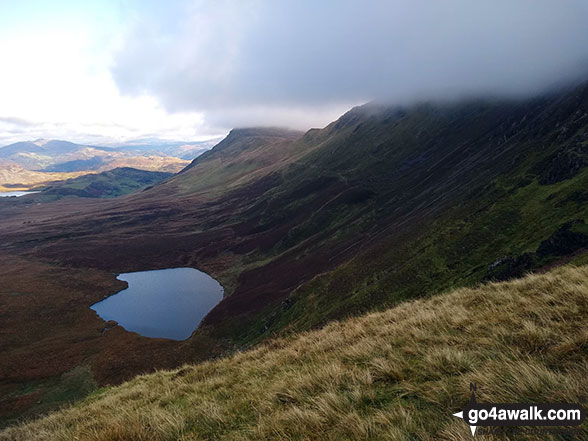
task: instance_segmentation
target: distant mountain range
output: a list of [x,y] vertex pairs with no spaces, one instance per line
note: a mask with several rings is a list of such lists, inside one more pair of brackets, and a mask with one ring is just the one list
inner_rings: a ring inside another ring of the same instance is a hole
[[75,177],[87,172],[99,172],[124,167],[131,167],[136,169],[172,173],[180,171],[193,159],[215,145],[216,140],[200,142],[176,142],[153,139],[143,139],[129,142],[122,145],[102,146],[79,144],[61,140],[48,140],[40,139],[33,141],[18,142],[0,148],[0,188],[25,188],[42,183]]
[[146,138],[129,141],[122,144],[113,144],[110,148],[117,151],[127,151],[140,152],[154,154],[162,154],[186,160],[192,160],[204,152],[210,149],[215,145],[222,140],[222,136],[204,141],[191,142],[162,140],[157,138]]

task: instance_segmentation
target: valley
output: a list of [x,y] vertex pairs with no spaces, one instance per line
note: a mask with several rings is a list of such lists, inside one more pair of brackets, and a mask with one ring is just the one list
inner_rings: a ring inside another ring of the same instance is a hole
[[[355,108],[324,128],[301,132],[272,128],[237,129],[177,174],[140,191],[113,198],[66,198],[44,203],[27,203],[25,198],[0,201],[0,255],[2,259],[2,314],[7,324],[1,343],[3,351],[1,412],[4,421],[39,413],[83,396],[100,386],[118,384],[138,374],[229,354],[272,339],[317,329],[335,320],[346,320],[368,312],[384,311],[417,298],[433,304],[440,293],[493,280],[503,280],[566,263],[578,266],[586,263],[588,156],[588,85],[584,84],[528,100],[471,100],[439,104],[425,103],[404,107],[370,104]],[[207,315],[191,338],[180,342],[141,337],[115,326],[104,334],[105,324],[89,306],[122,288],[115,274],[177,267],[199,268],[217,279],[225,289],[225,298]]]
[[26,191],[36,186],[77,177],[84,174],[83,172],[60,173],[42,172],[30,171],[15,163],[8,161],[0,160],[0,191]]
[[374,1],[115,1],[24,0],[0,2],[0,331],[0,441],[512,441],[588,441],[588,25],[588,1]]
[[[393,440],[416,438],[423,440],[472,440],[469,428],[462,420],[451,415],[468,404],[470,382],[479,384],[478,395],[486,402],[540,402],[547,397],[556,402],[576,402],[579,396],[588,392],[585,376],[586,327],[581,326],[588,311],[588,267],[577,268],[561,268],[544,275],[534,275],[514,281],[486,285],[473,289],[461,289],[424,300],[411,301],[385,311],[332,323],[319,330],[273,340],[250,350],[217,360],[183,366],[138,377],[120,386],[97,391],[77,405],[45,418],[0,432],[0,439],[14,441],[79,439],[83,441],[114,439],[239,439],[243,440],[338,439]],[[500,437],[509,440],[536,440],[534,433],[507,433]],[[585,438],[581,427],[575,429],[579,439]]]
[[185,167],[190,161],[172,155],[183,155],[187,152],[193,152],[196,156],[208,149],[208,143],[193,145],[187,144],[180,146],[164,144],[160,145],[144,144],[113,147],[90,146],[77,144],[66,141],[40,139],[32,142],[19,142],[0,147],[0,190],[29,190],[33,188],[83,176],[125,167],[167,173],[176,173]]

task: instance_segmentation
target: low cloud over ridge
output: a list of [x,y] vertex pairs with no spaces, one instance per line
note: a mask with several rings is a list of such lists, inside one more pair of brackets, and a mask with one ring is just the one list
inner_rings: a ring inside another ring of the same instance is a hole
[[305,127],[313,119],[322,124],[348,106],[374,99],[385,99],[400,103],[416,99],[445,98],[475,94],[520,95],[535,93],[554,83],[575,78],[586,70],[588,58],[588,3],[580,0],[497,0],[482,2],[468,0],[428,1],[376,1],[277,2],[266,1],[183,2],[161,15],[145,13],[138,18],[115,59],[112,72],[118,86],[124,94],[154,94],[168,110],[203,111],[209,123],[227,127],[240,125],[284,123],[291,117],[291,126]]

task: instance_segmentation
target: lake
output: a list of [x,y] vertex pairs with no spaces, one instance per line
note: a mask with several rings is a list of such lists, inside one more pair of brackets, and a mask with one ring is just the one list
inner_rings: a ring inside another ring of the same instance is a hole
[[120,274],[117,278],[128,283],[129,287],[91,306],[104,321],[115,320],[127,330],[145,336],[181,340],[188,339],[207,313],[222,300],[224,291],[222,286],[215,279],[203,272],[192,268],[173,268],[168,269],[127,273]]
[[8,192],[0,192],[0,197],[20,197],[28,194],[39,193],[38,191],[10,191]]

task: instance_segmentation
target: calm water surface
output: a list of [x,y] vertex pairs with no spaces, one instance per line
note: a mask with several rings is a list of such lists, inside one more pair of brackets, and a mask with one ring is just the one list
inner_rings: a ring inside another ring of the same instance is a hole
[[144,336],[183,340],[189,337],[207,313],[222,300],[224,290],[218,282],[204,272],[191,268],[174,268],[121,274],[116,278],[127,282],[130,287],[91,306],[104,320],[115,320],[127,330],[138,333]]
[[20,197],[29,194],[38,193],[38,191],[10,191],[8,192],[0,192],[0,197]]

